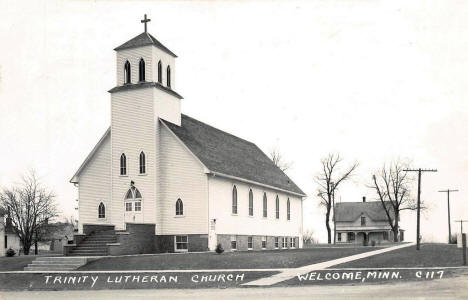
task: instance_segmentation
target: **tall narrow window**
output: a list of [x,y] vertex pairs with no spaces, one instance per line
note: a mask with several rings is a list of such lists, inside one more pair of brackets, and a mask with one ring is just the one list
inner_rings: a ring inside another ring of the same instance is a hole
[[237,203],[237,189],[235,185],[234,186],[232,192],[232,214],[237,214],[237,208],[238,210]]
[[140,153],[139,160],[139,170],[140,174],[145,174],[146,172],[146,163],[145,154],[143,151]]
[[266,218],[267,216],[267,197],[266,193],[264,193],[263,198],[263,217]]
[[253,238],[254,237],[250,236],[248,238],[248,250],[252,250],[253,248]]
[[103,203],[102,202],[99,204],[98,211],[98,218],[105,218],[105,207]]
[[160,60],[158,63],[158,83],[160,83],[161,85],[162,81],[162,64]]
[[120,159],[120,175],[125,175],[127,174],[126,169],[126,157],[124,153],[122,153]]
[[361,216],[361,226],[365,226],[366,224],[366,217],[365,216]]
[[274,239],[275,249],[278,249],[279,247],[279,237],[275,237]]
[[139,64],[139,81],[141,82],[145,81],[145,61],[141,57]]
[[125,63],[124,68],[124,83],[126,84],[130,84],[131,82],[131,67],[129,62],[128,59]]
[[249,216],[253,216],[253,193],[251,189],[249,191]]
[[183,203],[181,199],[179,198],[176,202],[176,216],[182,216],[183,214]]
[[169,65],[167,68],[167,75],[166,73],[167,78],[166,79],[167,83],[167,87],[171,87],[171,70]]
[[287,220],[290,220],[290,201],[288,197],[287,202]]
[[277,194],[276,197],[276,219],[279,219],[279,198]]

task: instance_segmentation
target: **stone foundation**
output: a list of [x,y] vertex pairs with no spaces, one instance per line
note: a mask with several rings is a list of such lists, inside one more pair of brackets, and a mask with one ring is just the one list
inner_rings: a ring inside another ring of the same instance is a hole
[[155,230],[155,224],[146,224],[126,223],[126,231],[116,232],[117,238],[117,242],[114,244],[108,244],[108,251],[109,255],[139,254],[157,253],[156,252],[154,240],[156,239]]

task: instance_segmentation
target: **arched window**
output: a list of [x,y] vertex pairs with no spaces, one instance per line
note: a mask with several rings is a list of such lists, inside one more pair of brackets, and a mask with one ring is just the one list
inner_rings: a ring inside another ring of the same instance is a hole
[[290,201],[288,197],[287,202],[287,220],[290,220]]
[[183,203],[181,199],[179,198],[176,202],[176,215],[179,216],[184,214],[183,211]]
[[162,81],[162,64],[160,60],[158,63],[158,83],[160,83],[161,85]]
[[98,211],[98,218],[105,218],[105,207],[103,203],[102,202],[99,204]]
[[276,215],[276,219],[279,219],[279,198],[277,194],[276,197],[276,202],[275,200],[276,204],[276,211],[275,209]]
[[235,185],[234,186],[232,192],[232,214],[237,214],[237,189]]
[[125,208],[126,212],[134,210],[136,212],[137,212],[141,211],[142,207],[142,196],[138,189],[133,186],[127,191],[127,192],[125,196]]
[[127,174],[126,169],[126,157],[124,153],[122,153],[120,159],[120,175],[125,175]]
[[267,197],[266,193],[264,193],[263,198],[263,217],[266,218],[267,216]]
[[253,216],[253,193],[251,189],[249,191],[249,216]]
[[166,77],[167,83],[167,87],[171,87],[171,70],[169,65],[167,68],[167,79]]
[[145,81],[145,61],[141,57],[139,64],[139,81],[141,82]]
[[140,153],[139,160],[139,170],[140,174],[145,174],[146,172],[146,163],[145,154],[143,151]]
[[131,67],[129,62],[128,59],[125,63],[124,68],[124,84],[130,84],[131,82]]

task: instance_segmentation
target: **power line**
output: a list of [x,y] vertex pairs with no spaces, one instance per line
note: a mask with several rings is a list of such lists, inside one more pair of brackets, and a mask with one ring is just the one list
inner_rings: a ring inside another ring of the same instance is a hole
[[437,170],[435,169],[424,169],[421,168],[417,169],[405,169],[402,171],[411,172],[418,172],[418,188],[417,207],[417,242],[416,249],[420,251],[420,207],[421,181],[421,176],[423,172],[437,172]]
[[448,234],[449,232],[448,238],[448,242],[450,245],[451,239],[451,229],[450,212],[450,192],[457,192],[460,190],[454,190],[449,189],[445,190],[441,190],[437,192],[442,192],[447,193],[447,200],[448,218]]

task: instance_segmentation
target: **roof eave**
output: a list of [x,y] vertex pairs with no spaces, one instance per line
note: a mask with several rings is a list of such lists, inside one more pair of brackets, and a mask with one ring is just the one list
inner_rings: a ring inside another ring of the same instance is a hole
[[69,182],[72,183],[79,183],[79,176],[81,172],[94,155],[97,151],[102,143],[103,143],[105,139],[110,133],[111,128],[109,127],[101,138],[83,162],[70,180]]
[[211,171],[210,174],[214,174],[213,175],[222,177],[236,180],[247,183],[269,188],[275,190],[298,196],[303,198],[308,196],[307,195],[284,189],[280,188],[274,186],[261,183],[243,178],[230,175],[214,171]]

